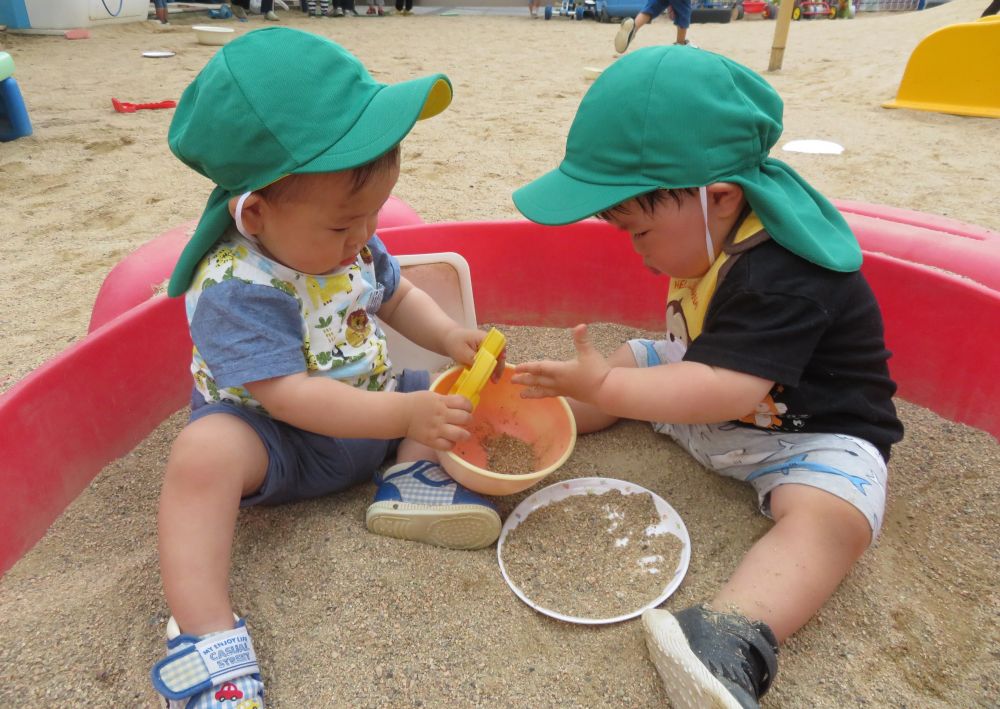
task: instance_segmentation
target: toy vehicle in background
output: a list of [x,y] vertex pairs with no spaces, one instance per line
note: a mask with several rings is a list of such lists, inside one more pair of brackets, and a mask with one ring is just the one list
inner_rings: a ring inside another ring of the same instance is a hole
[[820,18],[834,19],[838,18],[854,18],[856,11],[857,0],[796,0],[792,12],[792,20]]
[[[581,0],[577,1],[571,0],[562,0],[561,5],[557,11],[560,16],[567,16],[571,19],[582,20],[588,15],[597,19],[596,6],[596,0]],[[546,19],[549,19],[547,14]]]
[[797,21],[803,18],[809,19],[826,17],[830,19],[835,19],[837,15],[837,6],[825,0],[795,0],[791,18]]
[[778,12],[778,8],[777,4],[766,0],[743,0],[742,4],[745,15],[756,14],[760,14],[763,19],[767,20],[776,18]]
[[[733,20],[741,19],[744,15],[744,2],[740,0],[692,0],[692,23],[727,23]],[[634,17],[642,11],[646,4],[645,0],[596,0],[594,10],[595,19],[600,22],[609,22],[627,17]]]

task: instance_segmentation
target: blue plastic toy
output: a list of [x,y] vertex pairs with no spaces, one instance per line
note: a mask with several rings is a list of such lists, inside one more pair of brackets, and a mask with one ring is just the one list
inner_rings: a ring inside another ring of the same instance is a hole
[[208,16],[212,19],[228,19],[234,16],[228,5],[224,4],[217,9],[208,10]]
[[32,133],[32,127],[18,84],[12,75],[14,71],[14,61],[7,52],[0,52],[0,142],[12,141],[17,138],[27,136]]

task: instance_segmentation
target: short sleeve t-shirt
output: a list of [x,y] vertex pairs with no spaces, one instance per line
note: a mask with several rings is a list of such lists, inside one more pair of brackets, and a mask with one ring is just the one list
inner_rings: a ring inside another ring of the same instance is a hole
[[775,381],[768,404],[770,408],[740,423],[791,432],[832,432],[855,436],[871,442],[888,461],[891,445],[903,437],[892,399],[897,387],[889,375],[887,361],[891,353],[885,348],[881,312],[866,279],[860,272],[838,273],[809,263],[768,239],[735,258],[711,298],[701,334],[690,343],[683,359],[738,371]]
[[398,263],[375,235],[352,264],[325,275],[302,274],[268,258],[250,241],[231,231],[203,259],[185,299],[193,348],[191,369],[197,389],[208,402],[227,400],[264,410],[244,386],[248,383],[301,372],[333,378],[357,387],[375,390],[391,389],[394,382],[384,334],[373,314],[395,293],[401,278]]

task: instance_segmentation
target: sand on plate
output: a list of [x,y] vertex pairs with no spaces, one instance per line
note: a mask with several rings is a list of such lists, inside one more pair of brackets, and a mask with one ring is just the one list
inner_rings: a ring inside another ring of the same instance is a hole
[[[248,616],[273,707],[330,706],[663,706],[666,702],[636,622],[595,628],[564,624],[535,613],[509,592],[500,575],[493,549],[460,553],[370,535],[362,520],[374,486],[363,485],[341,496],[242,514],[236,538],[232,592],[238,610]],[[176,17],[171,32],[143,23],[93,29],[85,42],[0,33],[0,48],[13,54],[36,134],[0,146],[0,392],[83,335],[103,276],[127,253],[166,229],[198,217],[210,185],[174,158],[164,144],[171,111],[112,112],[110,98],[139,102],[176,98],[215,49],[196,44],[189,26],[203,17]],[[1000,692],[997,509],[1000,450],[992,437],[900,402],[908,437],[894,450],[884,534],[821,613],[783,648],[777,681],[765,707],[994,707]],[[350,48],[385,82],[443,70],[455,84],[455,104],[407,138],[398,193],[428,221],[515,218],[510,191],[559,162],[568,123],[587,86],[580,68],[613,62],[613,25],[520,17],[419,17],[378,20],[313,20],[282,12],[283,23],[327,34]],[[159,481],[170,443],[185,419],[183,411],[166,421],[137,448],[105,469],[26,556],[0,580],[0,706],[152,707],[148,668],[160,657],[166,616],[156,568],[155,517]],[[944,25],[977,18],[985,2],[957,0],[929,11],[793,24],[782,72],[766,75],[786,100],[784,141],[820,137],[846,146],[840,157],[776,152],[828,196],[920,209],[1000,230],[993,182],[1000,122],[879,108],[895,91],[908,55],[923,36]],[[756,512],[751,491],[709,474],[642,423],[623,423],[604,433],[581,438],[571,460],[546,482],[590,475],[618,476],[653,490],[678,510],[692,537],[693,553],[687,578],[665,607],[675,609],[708,598],[768,523]],[[764,71],[775,24],[754,18],[726,25],[697,25],[692,40]],[[566,331],[506,329],[514,361],[572,352]],[[672,28],[662,21],[639,34],[637,47],[670,40]],[[596,329],[606,352],[626,335],[618,326]],[[531,490],[498,501],[506,515]],[[171,59],[143,59],[143,50],[175,50]]]

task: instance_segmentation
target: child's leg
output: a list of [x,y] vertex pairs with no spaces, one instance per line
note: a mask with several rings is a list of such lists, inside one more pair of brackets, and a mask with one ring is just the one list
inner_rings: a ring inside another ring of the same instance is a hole
[[257,433],[241,419],[225,414],[212,414],[194,421],[185,428],[175,442],[168,462],[160,501],[159,520],[159,549],[162,579],[167,602],[182,632],[193,636],[233,628],[233,614],[228,591],[232,540],[241,498],[259,488],[264,478],[268,460],[267,453]]
[[854,437],[835,434],[796,434],[730,425],[659,425],[657,429],[669,434],[705,466],[727,476],[746,481],[756,489],[761,510],[776,521],[774,526],[750,548],[729,580],[710,603],[714,611],[698,607],[672,614],[665,611],[648,611],[643,620],[651,653],[670,698],[694,696],[704,703],[717,698],[726,707],[757,706],[756,701],[768,688],[777,670],[777,644],[803,626],[828,599],[879,531],[884,509],[887,478],[886,465],[873,445]]
[[668,6],[670,0],[649,0],[643,9],[637,14],[635,18],[627,17],[622,21],[616,34],[614,42],[615,48],[618,53],[623,53],[627,50],[639,29],[647,24],[660,15]]
[[662,678],[666,694],[676,706],[716,706],[734,709],[759,706],[757,701],[768,690],[777,672],[777,645],[808,621],[834,591],[869,544],[872,532],[869,520],[853,505],[823,490],[805,485],[785,484],[772,491],[771,508],[776,523],[768,533],[754,544],[723,589],[714,597],[711,610],[700,605],[672,613],[662,610],[649,610],[642,616],[651,658]]
[[687,44],[687,31],[690,25],[692,9],[691,0],[671,0],[670,5],[673,11],[673,19],[676,29],[676,44]]
[[166,0],[153,0],[154,3],[155,15],[161,24],[168,24],[168,14]]
[[868,520],[856,507],[826,491],[805,485],[786,484],[776,487],[771,494],[770,508],[775,521],[774,526],[752,546],[728,581],[714,598],[710,606],[722,612],[735,611],[749,618],[765,622],[772,630],[780,643],[804,625],[829,598],[871,542],[872,530]]

